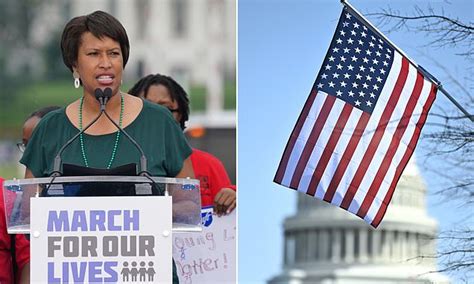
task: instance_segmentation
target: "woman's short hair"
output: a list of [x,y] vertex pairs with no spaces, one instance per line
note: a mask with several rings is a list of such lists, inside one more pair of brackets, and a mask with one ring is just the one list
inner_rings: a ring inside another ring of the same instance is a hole
[[104,37],[108,37],[119,43],[123,59],[123,66],[124,68],[128,60],[130,47],[128,37],[125,29],[117,19],[108,13],[101,11],[96,11],[90,14],[76,17],[70,20],[66,25],[63,31],[61,39],[61,48],[64,64],[73,72],[73,67],[77,62],[79,46],[80,47],[82,35],[86,32],[90,32],[96,37],[100,39]]
[[149,88],[154,85],[162,85],[167,88],[169,92],[172,99],[178,103],[178,112],[180,115],[180,119],[179,123],[182,129],[185,130],[185,122],[188,121],[190,109],[189,108],[189,99],[187,94],[183,87],[172,78],[168,76],[159,74],[151,74],[144,77],[137,82],[128,92],[128,94],[139,97],[142,93],[146,100]]

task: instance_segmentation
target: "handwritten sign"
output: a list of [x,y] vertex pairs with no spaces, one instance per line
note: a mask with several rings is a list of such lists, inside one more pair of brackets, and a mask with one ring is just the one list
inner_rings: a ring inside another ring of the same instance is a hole
[[119,283],[139,282],[144,283],[171,283],[171,197],[150,197],[79,197],[31,198],[31,281],[41,283],[102,283],[106,282]]
[[212,213],[212,207],[202,208],[203,231],[199,233],[174,233],[173,238],[173,257],[176,263],[178,276],[181,284],[216,283],[236,283],[236,216],[235,211],[227,216],[218,217]]

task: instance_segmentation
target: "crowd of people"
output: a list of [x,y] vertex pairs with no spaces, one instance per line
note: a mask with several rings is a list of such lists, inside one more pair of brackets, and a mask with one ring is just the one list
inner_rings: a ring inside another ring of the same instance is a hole
[[[236,186],[232,184],[222,162],[209,153],[190,147],[183,133],[189,118],[189,98],[185,90],[171,77],[159,74],[151,74],[142,78],[126,93],[121,90],[123,72],[129,58],[130,45],[126,31],[120,22],[108,13],[97,11],[90,14],[73,18],[66,25],[61,36],[61,49],[64,63],[73,74],[73,87],[82,89],[82,96],[65,107],[46,107],[32,113],[24,122],[22,142],[17,145],[23,153],[20,163],[26,166],[25,178],[48,177],[54,172],[54,158],[62,146],[70,139],[82,130],[87,129],[62,154],[63,163],[90,168],[111,170],[116,167],[131,163],[139,166],[140,154],[128,139],[124,138],[113,123],[103,115],[98,118],[100,107],[95,96],[97,89],[103,90],[109,88],[112,92],[105,109],[115,123],[126,130],[136,140],[148,157],[147,170],[150,175],[163,177],[196,178],[201,181],[201,206],[214,206],[214,210],[217,215],[230,214],[236,207]],[[24,234],[11,235],[7,233],[3,194],[0,195],[0,283],[29,283],[29,241]],[[173,283],[179,283],[174,264],[173,263]]]

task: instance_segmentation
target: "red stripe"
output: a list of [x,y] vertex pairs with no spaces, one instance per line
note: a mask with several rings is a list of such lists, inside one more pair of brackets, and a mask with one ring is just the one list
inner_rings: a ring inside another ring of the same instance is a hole
[[320,135],[332,108],[337,97],[331,95],[327,95],[325,101],[321,110],[318,115],[317,119],[313,127],[310,135],[306,143],[297,165],[290,184],[290,188],[297,189],[298,186],[303,173],[309,159],[317,141]]
[[373,181],[357,213],[357,216],[364,218],[372,203],[387,173],[394,156],[400,144],[402,138],[413,114],[414,109],[420,97],[423,86],[424,77],[418,72],[415,85],[408,102],[402,117],[397,126],[397,128],[392,138],[388,149],[385,155]]
[[347,210],[354,197],[367,170],[382,138],[385,130],[390,120],[390,118],[396,106],[407,79],[409,64],[406,58],[402,58],[402,67],[391,95],[383,112],[378,125],[367,149],[352,180],[340,206],[341,207]]
[[305,103],[304,107],[301,113],[293,130],[289,140],[286,146],[276,174],[274,178],[274,182],[281,184],[286,170],[287,165],[297,139],[301,131],[301,130],[313,104],[317,94],[317,92],[313,90]]
[[345,171],[350,161],[361,138],[365,128],[370,118],[369,114],[363,111],[362,114],[353,133],[341,159],[334,174],[326,192],[323,199],[327,202],[331,202],[342,178]]
[[424,106],[418,122],[414,133],[412,137],[405,153],[397,168],[394,178],[384,199],[376,215],[371,224],[375,228],[377,228],[385,214],[389,203],[392,198],[394,191],[402,173],[406,166],[414,151],[423,126],[425,122],[430,108],[436,96],[436,87],[433,83],[429,97]]
[[344,107],[332,132],[327,144],[324,149],[323,153],[317,164],[316,169],[314,172],[308,188],[307,194],[314,196],[315,193],[320,180],[328,164],[330,158],[335,148],[342,133],[350,115],[353,108],[352,105],[345,103]]

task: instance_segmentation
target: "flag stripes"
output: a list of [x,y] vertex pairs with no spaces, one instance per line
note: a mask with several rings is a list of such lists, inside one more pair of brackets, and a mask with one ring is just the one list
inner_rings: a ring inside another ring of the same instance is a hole
[[360,110],[330,94],[313,88],[290,138],[275,176],[275,182],[319,198],[348,210],[375,227],[380,224],[402,172],[412,154],[429,109],[435,97],[436,86],[423,77],[400,53],[394,52],[392,65],[372,115]]

